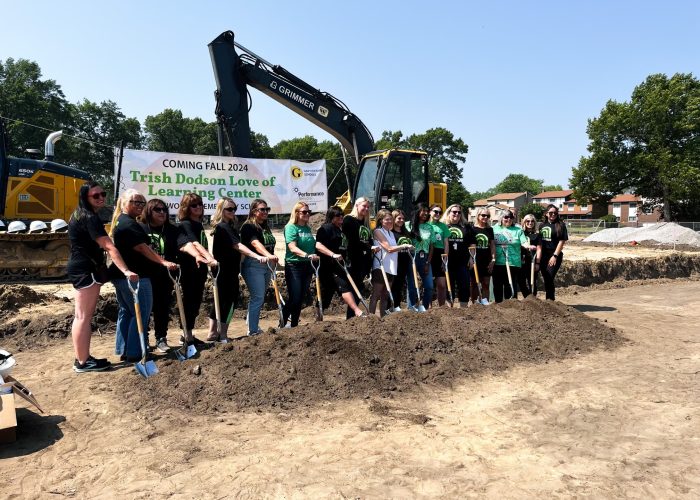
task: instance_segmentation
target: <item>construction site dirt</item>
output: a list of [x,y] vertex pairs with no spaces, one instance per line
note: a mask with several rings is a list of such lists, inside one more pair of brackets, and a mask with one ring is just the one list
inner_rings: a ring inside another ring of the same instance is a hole
[[[668,253],[658,257],[639,257],[630,262],[608,260],[571,262],[561,272],[560,303],[529,299],[482,307],[435,309],[423,314],[404,312],[378,318],[344,319],[344,308],[335,302],[323,323],[315,323],[310,306],[304,311],[300,328],[277,330],[275,310],[263,311],[263,335],[205,349],[195,358],[182,363],[163,355],[156,360],[160,373],[144,380],[130,366],[118,364],[110,372],[76,375],[69,370],[73,357],[69,336],[73,305],[62,286],[0,286],[0,347],[13,351],[18,362],[14,374],[35,392],[48,414],[20,407],[17,443],[0,446],[3,471],[0,488],[8,497],[79,496],[117,496],[411,497],[516,496],[617,496],[696,497],[700,489],[700,444],[696,441],[700,400],[697,389],[700,340],[698,256]],[[93,353],[113,360],[115,302],[107,286],[94,325]],[[175,344],[180,328],[174,320],[168,338]],[[233,325],[241,324],[243,311],[237,311]],[[196,334],[206,336],[204,317]],[[137,455],[138,468],[123,458]]]

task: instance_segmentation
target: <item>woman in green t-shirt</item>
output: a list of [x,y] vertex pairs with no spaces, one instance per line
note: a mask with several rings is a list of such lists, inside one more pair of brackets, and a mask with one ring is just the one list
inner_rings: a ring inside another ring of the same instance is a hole
[[433,229],[433,251],[431,261],[432,273],[435,280],[436,293],[439,306],[444,306],[446,301],[446,290],[447,292],[445,269],[442,255],[448,255],[449,247],[448,240],[450,232],[448,226],[440,220],[442,213],[442,209],[439,205],[435,204],[430,207],[430,218],[429,222]]
[[[415,248],[415,260],[417,271],[422,282],[423,290],[421,297],[421,302],[425,309],[429,308],[432,300],[433,288],[433,278],[430,264],[433,250],[434,235],[433,234],[433,227],[429,222],[429,208],[427,204],[421,202],[416,206],[410,226],[407,224],[413,244]],[[408,305],[409,309],[417,310],[419,305],[418,303],[417,284],[409,277],[408,284]],[[413,277],[412,272],[408,276]]]
[[[514,225],[514,215],[512,211],[507,210],[502,214],[500,224],[494,227],[494,238],[496,246],[496,254],[493,275],[493,289],[494,299],[497,304],[505,299],[516,298],[514,286],[518,281],[521,265],[521,248],[526,245],[529,249],[530,241],[521,228]],[[507,274],[510,270],[510,280]]]
[[284,234],[286,246],[285,261],[285,278],[287,285],[288,297],[283,309],[284,324],[279,327],[284,327],[289,319],[292,327],[297,326],[304,298],[306,297],[314,272],[309,261],[318,261],[319,257],[316,253],[316,242],[308,224],[311,212],[308,205],[303,202],[297,202],[291,212],[289,222],[284,228]]

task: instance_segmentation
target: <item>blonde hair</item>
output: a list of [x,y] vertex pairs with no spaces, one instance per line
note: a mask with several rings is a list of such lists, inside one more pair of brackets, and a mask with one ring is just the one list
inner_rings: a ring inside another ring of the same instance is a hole
[[525,223],[529,220],[533,220],[533,225],[532,232],[537,232],[537,221],[534,215],[532,214],[526,214],[521,221],[521,225],[523,229],[524,232],[528,233]]
[[136,189],[130,188],[121,193],[116,201],[110,225],[109,237],[113,237],[114,230],[117,224],[117,220],[122,213],[126,213],[126,207],[131,199],[135,196],[142,196]]
[[488,218],[486,222],[485,220],[485,227],[490,227],[490,213],[488,209],[482,207],[477,210],[476,217],[476,223],[480,220],[478,215],[485,214],[489,215],[489,220]]
[[464,215],[464,211],[463,207],[459,204],[453,204],[448,206],[440,220],[441,223],[449,224],[449,220],[448,217],[450,213],[454,208],[458,208],[460,211],[460,218],[459,223],[462,225],[466,225],[467,221]]
[[[211,222],[211,226],[215,226],[223,221],[223,217],[224,207],[227,203],[232,203],[237,209],[237,205],[233,199],[229,197],[222,197],[217,203],[214,214],[212,215]],[[234,216],[231,223],[236,228],[237,219],[234,211]]]
[[302,201],[297,201],[299,202],[296,202],[290,214],[290,218],[289,219],[288,224],[297,224],[298,222],[299,215],[299,211],[302,207],[306,207],[307,211],[309,207],[307,203]]
[[361,197],[356,200],[352,210],[349,215],[353,216],[357,219],[362,221],[365,226],[369,226],[370,219],[369,214],[369,210],[363,221],[358,214],[358,207],[360,204],[367,203],[371,205],[370,200],[366,197]]

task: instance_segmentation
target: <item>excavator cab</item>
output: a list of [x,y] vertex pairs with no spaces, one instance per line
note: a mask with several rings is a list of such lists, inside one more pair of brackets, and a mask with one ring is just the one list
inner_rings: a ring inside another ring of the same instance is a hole
[[409,217],[418,202],[434,202],[444,204],[443,200],[433,200],[431,195],[434,190],[429,182],[427,153],[420,151],[391,149],[393,150],[378,151],[367,154],[362,159],[353,191],[355,199],[363,196],[371,201],[370,215],[373,220],[379,209],[386,209],[391,210],[402,209]]

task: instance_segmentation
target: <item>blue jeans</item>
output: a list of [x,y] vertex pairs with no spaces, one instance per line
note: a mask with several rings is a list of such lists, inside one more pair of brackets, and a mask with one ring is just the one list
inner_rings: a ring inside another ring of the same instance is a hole
[[241,267],[241,274],[248,288],[249,295],[248,314],[248,331],[253,333],[258,331],[259,317],[264,301],[266,291],[271,279],[271,272],[266,264],[260,264],[257,260],[249,258],[245,258]]
[[285,263],[285,278],[288,290],[288,297],[285,305],[283,308],[283,314],[285,322],[289,320],[292,327],[298,326],[300,313],[305,299],[308,293],[312,277],[315,275],[310,262]]
[[[129,284],[126,279],[119,279],[111,281],[115,288],[119,309],[116,327],[115,344],[115,352],[118,356],[124,354],[128,357],[138,357],[142,356],[140,341],[138,337],[138,327],[136,319],[133,295]],[[138,296],[141,313],[141,318],[145,329],[148,324],[153,302],[151,281],[147,278],[140,278]],[[147,338],[143,341],[147,343]]]
[[[427,254],[422,258],[419,253],[416,257],[415,261],[418,273],[422,281],[423,285],[422,303],[425,308],[428,309],[432,301],[433,289],[433,278],[431,266],[427,258]],[[408,294],[407,307],[412,308],[416,307],[418,300],[418,296],[416,286],[414,282],[412,268],[407,276]],[[427,262],[427,273],[425,272],[426,264]]]

